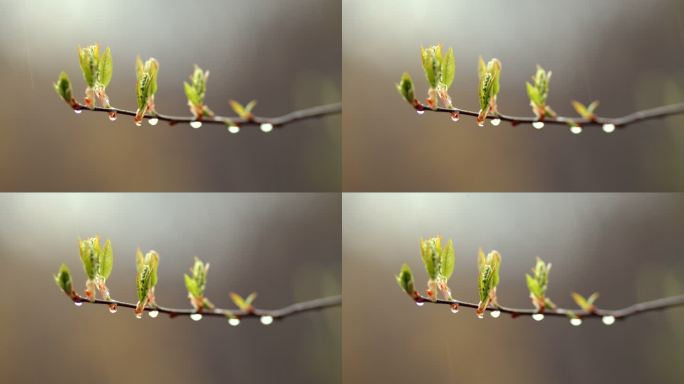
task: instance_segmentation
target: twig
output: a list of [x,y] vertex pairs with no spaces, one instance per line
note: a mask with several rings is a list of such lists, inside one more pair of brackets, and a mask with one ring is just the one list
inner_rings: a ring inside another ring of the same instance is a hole
[[[598,318],[611,317],[615,320],[624,319],[642,313],[661,310],[680,306],[684,306],[684,295],[678,295],[635,304],[625,308],[612,310],[596,308],[592,311],[576,310],[560,308],[551,309],[549,308],[541,312],[544,316],[566,317],[575,318]],[[477,309],[479,304],[456,300],[444,300],[438,299],[434,301],[427,297],[423,296],[416,292],[414,299],[417,304],[429,303],[471,308]],[[521,316],[531,316],[541,314],[535,309],[523,309],[489,305],[485,311],[498,311],[509,314],[514,318]]]
[[[302,120],[317,118],[329,115],[340,114],[342,108],[341,103],[334,103],[291,112],[277,117],[266,117],[254,116],[248,119],[233,117],[216,116],[205,119],[197,120],[190,116],[175,116],[160,114],[146,114],[143,119],[157,119],[161,121],[167,121],[171,125],[179,123],[191,123],[200,120],[202,124],[215,124],[226,125],[227,120],[240,127],[254,126],[258,127],[264,124],[271,124],[273,128],[279,128],[291,123]],[[76,102],[73,109],[78,112],[82,111],[103,112],[115,112],[122,115],[135,116],[137,112],[115,108],[111,108],[95,107],[91,109],[80,103]]]
[[[597,116],[592,119],[577,118],[558,116],[545,118],[541,121],[535,117],[524,117],[499,114],[489,114],[486,118],[490,120],[497,119],[509,122],[514,126],[520,124],[526,123],[530,124],[542,121],[544,124],[569,125],[575,124],[581,127],[594,126],[603,126],[612,124],[614,128],[620,129],[634,123],[642,121],[662,118],[674,115],[684,114],[684,103],[678,103],[635,112],[626,116],[610,118]],[[450,114],[457,113],[463,115],[478,117],[478,112],[457,108],[446,108],[440,107],[436,109],[432,109],[427,105],[416,101],[414,107],[420,114],[424,111],[450,113]]]
[[[332,307],[341,306],[342,298],[340,295],[322,298],[296,303],[282,308],[269,310],[265,309],[253,308],[249,310],[234,310],[217,308],[211,309],[205,309],[200,312],[198,312],[193,309],[178,309],[159,306],[154,307],[148,306],[143,309],[147,312],[156,311],[160,313],[168,314],[171,318],[179,316],[189,316],[197,314],[204,316],[231,318],[241,319],[244,318],[257,318],[270,317],[270,320],[279,320],[300,313],[319,310]],[[114,304],[118,307],[122,307],[135,309],[137,304],[124,302],[116,300],[107,300],[95,299],[91,301],[84,297],[77,295],[72,300],[79,306],[83,303],[92,304],[101,304],[110,306]]]

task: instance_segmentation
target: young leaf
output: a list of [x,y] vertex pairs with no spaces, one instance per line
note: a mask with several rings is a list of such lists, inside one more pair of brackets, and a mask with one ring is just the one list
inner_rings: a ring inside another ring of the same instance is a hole
[[436,88],[438,80],[442,77],[441,72],[442,63],[441,45],[436,45],[428,48],[421,48],[421,56],[423,69],[430,88]]
[[409,296],[414,297],[416,292],[414,284],[413,276],[410,268],[406,262],[402,266],[400,273],[396,277],[397,282],[404,292],[406,292]]
[[97,82],[104,87],[108,85],[111,80],[113,71],[111,52],[109,47],[107,47],[104,53],[99,57],[97,75],[98,75]]
[[99,237],[93,237],[79,242],[80,254],[81,260],[86,274],[90,280],[94,280],[100,268],[99,261],[100,263],[99,254]]
[[239,309],[243,311],[248,312],[252,310],[252,303],[257,296],[255,292],[251,293],[246,299],[242,298],[238,293],[230,292],[231,299]]
[[414,87],[412,80],[408,72],[404,72],[402,76],[399,84],[396,84],[396,88],[401,95],[409,104],[414,105],[416,104],[416,101]]
[[70,271],[66,264],[62,263],[57,274],[54,277],[56,283],[65,294],[73,298],[74,292],[71,275]]
[[93,88],[96,84],[99,61],[99,45],[95,44],[96,45],[91,45],[84,48],[78,47],[79,58],[79,62],[82,72],[84,80],[89,88]]
[[478,124],[482,124],[490,111],[497,113],[496,97],[499,91],[499,83],[501,68],[501,63],[497,58],[491,59],[485,66],[484,61],[480,56],[478,63],[478,67],[479,85],[478,90],[480,106],[480,111],[477,120]]
[[597,108],[599,104],[598,100],[593,101],[589,106],[585,106],[581,103],[573,99],[572,104],[574,108],[581,117],[588,120],[594,120],[596,117],[594,112],[596,108]]
[[437,250],[438,246],[441,250],[441,237],[434,237],[427,240],[421,239],[421,256],[427,273],[429,278],[433,280],[437,278],[437,274],[440,268],[439,264],[440,262],[439,253]]
[[190,77],[191,83],[184,82],[184,88],[190,109],[195,119],[199,119],[204,115],[213,115],[210,109],[204,105],[204,100],[206,89],[206,83],[209,75],[209,71],[203,71],[199,66],[195,65],[194,70]]
[[451,85],[454,79],[455,73],[455,62],[453,48],[450,47],[447,52],[446,56],[442,59],[440,74],[441,72],[441,77],[440,81],[447,90]]
[[586,299],[581,295],[573,291],[572,296],[573,299],[580,308],[586,312],[593,312],[595,309],[594,303],[599,296],[597,292],[595,292]]
[[186,288],[190,296],[197,297],[201,296],[201,293],[198,286],[196,282],[193,278],[186,274],[184,274],[184,280]]
[[453,241],[450,239],[447,244],[447,246],[441,249],[440,256],[440,275],[446,280],[450,278],[452,274],[454,269],[455,259],[455,254],[453,245]]
[[533,80],[533,84],[526,82],[527,92],[530,99],[530,104],[533,110],[538,119],[543,119],[545,115],[553,115],[555,114],[546,103],[549,90],[549,84],[551,76],[551,71],[545,71],[541,66],[537,65],[537,70],[535,74],[532,78]]
[[239,117],[246,120],[251,120],[252,116],[251,110],[255,107],[256,103],[256,99],[251,101],[245,106],[243,106],[238,102],[234,100],[228,100],[232,108]]
[[111,272],[113,265],[113,252],[110,240],[108,239],[105,243],[104,247],[100,251],[100,263],[99,263],[101,267],[100,274],[103,278],[107,279]]
[[137,275],[136,284],[137,282],[137,287],[138,301],[141,303],[145,303],[147,299],[148,293],[150,288],[151,278],[151,271],[150,266],[144,265],[141,271]]
[[71,85],[68,76],[66,72],[62,71],[59,76],[57,82],[53,84],[55,90],[60,97],[68,104],[72,106],[74,105],[75,101],[73,98]]
[[551,268],[551,263],[546,263],[538,257],[535,266],[532,268],[533,276],[526,274],[526,280],[528,288],[530,292],[530,297],[536,309],[541,312],[546,306],[554,307],[555,305],[546,297],[546,293],[548,285],[548,275]]

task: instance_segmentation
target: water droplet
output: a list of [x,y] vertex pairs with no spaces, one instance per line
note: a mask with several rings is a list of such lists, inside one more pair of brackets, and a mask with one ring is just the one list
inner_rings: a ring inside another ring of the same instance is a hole
[[484,317],[484,313],[476,313],[478,319],[483,319]]
[[112,111],[108,113],[108,117],[110,121],[115,121],[117,119],[117,115],[116,111]]
[[79,301],[76,301],[74,302],[75,306],[80,307],[83,305],[83,302]]
[[135,316],[137,319],[142,319],[143,315],[142,311],[141,313],[136,313]]
[[420,307],[422,307],[425,303],[422,301],[416,301],[416,305]]
[[570,321],[571,325],[576,326],[580,326],[582,324],[582,320],[579,318],[571,318]]
[[141,121],[137,121],[136,120],[135,125],[139,127],[142,126],[142,122]]
[[451,113],[451,120],[454,122],[458,122],[460,118],[460,113],[457,111]]
[[111,314],[115,314],[117,312],[117,308],[116,305],[109,307],[109,311]]
[[493,126],[499,126],[501,122],[501,119],[499,118],[495,118],[490,121]]
[[157,310],[152,310],[148,312],[149,317],[151,318],[155,318],[159,315],[159,311]]
[[82,112],[82,110],[80,109],[74,109],[74,113],[77,114],[81,114]]
[[602,130],[607,133],[611,133],[615,131],[616,127],[614,124],[610,123],[603,124],[602,129]]
[[269,325],[273,323],[274,319],[272,316],[265,315],[260,317],[260,320],[263,325]]
[[235,134],[239,132],[240,130],[241,129],[237,126],[229,126],[227,129],[229,133]]
[[159,119],[155,117],[153,118],[148,119],[148,121],[149,125],[153,126],[157,125],[157,124],[159,121]]
[[417,109],[416,111],[418,115],[422,115],[426,112],[422,109]]
[[493,310],[495,311],[491,311],[490,314],[492,318],[499,318],[501,314],[502,313],[498,310]]
[[540,121],[537,121],[532,123],[532,126],[537,129],[542,129],[544,127],[544,123]]
[[606,325],[611,325],[615,323],[616,319],[614,316],[610,315],[607,315],[602,317],[602,322]]
[[575,126],[577,125],[570,127],[570,131],[574,134],[580,134],[582,132],[582,128],[579,126]]
[[459,312],[459,304],[456,303],[451,305],[451,312],[455,314]]
[[193,121],[189,123],[192,128],[197,129],[201,127],[202,126],[202,122],[200,121]]
[[532,317],[535,321],[542,321],[544,319],[544,315],[540,313],[535,313],[537,314],[533,314]]
[[260,126],[261,131],[267,133],[272,131],[273,129],[273,125],[270,123],[262,123]]
[[484,127],[485,125],[485,121],[478,121],[477,124],[480,127]]
[[198,313],[194,313],[190,315],[190,318],[194,321],[198,321],[202,319],[202,314]]
[[228,322],[231,326],[238,326],[240,324],[240,320],[237,318],[230,318],[229,317]]

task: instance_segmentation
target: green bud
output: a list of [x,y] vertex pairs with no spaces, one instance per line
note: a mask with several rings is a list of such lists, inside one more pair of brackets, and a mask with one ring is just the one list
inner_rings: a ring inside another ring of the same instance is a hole
[[406,292],[409,296],[414,297],[416,292],[412,273],[410,268],[406,262],[402,266],[400,273],[396,277],[397,282],[404,292]]
[[599,104],[598,100],[593,101],[588,107],[579,102],[573,99],[572,104],[573,107],[581,117],[587,120],[594,120],[596,116],[595,115],[595,111]]
[[571,295],[573,299],[580,308],[586,312],[593,312],[595,309],[594,302],[598,299],[599,295],[597,292],[592,293],[588,298],[584,298],[581,294],[574,292]]
[[234,100],[229,100],[229,104],[236,114],[241,118],[245,120],[251,120],[253,116],[251,112],[256,105],[257,104],[256,100],[252,100],[245,106],[243,106],[238,102]]
[[60,288],[67,296],[72,297],[74,293],[71,275],[69,268],[63,263],[60,267],[58,273],[54,277],[56,283]]
[[527,91],[533,111],[538,119],[542,119],[546,115],[554,115],[555,113],[546,105],[549,89],[549,84],[551,76],[551,71],[546,71],[538,64],[536,74],[532,77],[533,81],[533,85],[527,81],[526,85]]
[[548,306],[554,306],[552,302],[546,297],[546,293],[548,286],[548,275],[551,268],[551,263],[546,263],[538,257],[535,265],[532,269],[533,275],[526,274],[526,281],[532,301],[536,308],[541,311]]
[[148,294],[151,284],[151,269],[148,265],[144,265],[141,271],[137,273],[136,281],[137,285],[137,290],[138,298],[139,302],[143,303],[147,300]]
[[501,62],[495,58],[490,60],[486,65],[482,57],[480,57],[478,63],[478,76],[479,80],[478,91],[480,106],[480,113],[477,119],[478,123],[483,123],[487,115],[491,111],[496,112],[497,107],[496,102],[496,98],[498,94],[500,86],[499,84],[500,80]]
[[412,80],[408,72],[404,72],[402,76],[399,84],[395,84],[398,91],[402,96],[409,104],[414,105],[416,102],[414,87]]
[[74,103],[70,81],[66,72],[62,71],[60,74],[57,82],[53,84],[54,88],[57,93],[67,104],[72,105]]
[[204,105],[204,101],[206,90],[206,83],[209,75],[209,71],[203,71],[199,66],[195,65],[194,70],[190,77],[191,83],[184,82],[184,88],[186,96],[188,100],[188,104],[193,115],[197,119],[201,118],[204,115],[212,115],[213,113]]
[[254,300],[255,300],[257,296],[256,292],[252,292],[247,298],[243,298],[238,294],[230,291],[230,298],[240,310],[247,312],[251,311],[253,309],[252,304]]

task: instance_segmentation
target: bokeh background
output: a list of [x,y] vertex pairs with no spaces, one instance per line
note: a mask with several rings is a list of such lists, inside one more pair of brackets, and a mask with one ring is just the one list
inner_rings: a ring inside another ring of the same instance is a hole
[[586,104],[595,99],[600,100],[599,115],[616,116],[659,105],[684,101],[684,3],[678,0],[654,0],[647,3],[638,0],[516,1],[492,0],[474,1],[380,1],[347,0],[343,1],[343,95],[346,110],[343,125],[343,187],[345,191],[617,191],[678,191],[684,189],[684,117],[642,123],[611,134],[588,129],[580,135],[572,135],[566,126],[547,127],[539,132],[528,125],[513,128],[505,122],[498,127],[477,128],[474,119],[465,117],[454,124],[446,114],[417,114],[398,96],[395,86],[404,70],[412,74],[420,100],[426,97],[427,86],[420,64],[419,47],[438,43],[455,48],[456,74],[450,93],[456,106],[477,110],[477,59],[496,57],[502,61],[501,90],[498,99],[501,112],[516,115],[532,115],[524,86],[539,64],[553,72],[549,103],[560,115],[574,114],[570,103],[574,98]]
[[4,90],[0,107],[0,190],[5,191],[315,191],[331,191],[340,189],[340,116],[300,122],[268,134],[248,128],[233,136],[220,126],[205,126],[195,131],[186,124],[135,127],[131,118],[122,116],[112,124],[103,113],[86,113],[76,116],[56,95],[52,85],[62,69],[70,75],[76,96],[82,100],[85,87],[78,64],[76,48],[97,42],[112,49],[114,72],[108,91],[113,106],[135,110],[135,56],[155,57],[160,63],[157,109],[166,114],[189,115],[182,85],[197,64],[210,71],[206,102],[218,114],[233,115],[227,101],[232,98],[244,103],[257,98],[255,113],[269,117],[295,110],[340,101],[341,41],[341,0],[271,0],[245,1],[204,0],[191,2],[133,1],[104,2],[32,0],[19,2],[2,0],[0,4],[0,81]]
[[131,310],[121,308],[114,316],[103,306],[86,304],[77,309],[55,285],[52,276],[63,261],[70,265],[76,288],[82,293],[85,278],[78,254],[77,239],[99,234],[112,240],[115,258],[108,284],[114,298],[135,302],[135,277],[134,254],[137,247],[160,252],[159,280],[156,291],[160,305],[189,308],[183,278],[196,255],[211,264],[206,294],[217,306],[232,307],[228,294],[231,290],[245,295],[257,291],[256,305],[263,308],[279,308],[291,303],[340,293],[341,196],[330,194],[18,194],[2,194],[0,198],[0,284],[4,304],[0,308],[0,383],[70,382],[75,383],[183,383],[340,383],[340,308],[300,314],[266,326],[254,319],[231,328],[224,319],[205,318],[196,323],[188,318],[135,318]]
[[439,235],[455,240],[456,267],[449,284],[455,297],[477,302],[477,248],[502,252],[501,280],[497,290],[501,304],[514,307],[531,307],[524,277],[539,256],[552,264],[548,294],[559,306],[572,306],[571,291],[578,291],[586,296],[597,290],[600,294],[598,305],[604,308],[621,308],[636,302],[684,293],[684,269],[681,234],[684,230],[684,195],[672,194],[345,194],[343,198],[343,283],[345,299],[343,315],[343,376],[345,382],[412,383],[682,383],[684,368],[681,363],[684,350],[684,308],[644,314],[607,327],[598,320],[584,322],[580,327],[572,327],[566,319],[547,319],[538,323],[528,317],[513,319],[509,317],[477,319],[473,310],[463,308],[456,316],[445,306],[428,305],[419,308],[398,288],[394,276],[405,261],[412,267],[418,289],[425,290],[427,279],[419,254],[419,239]]

